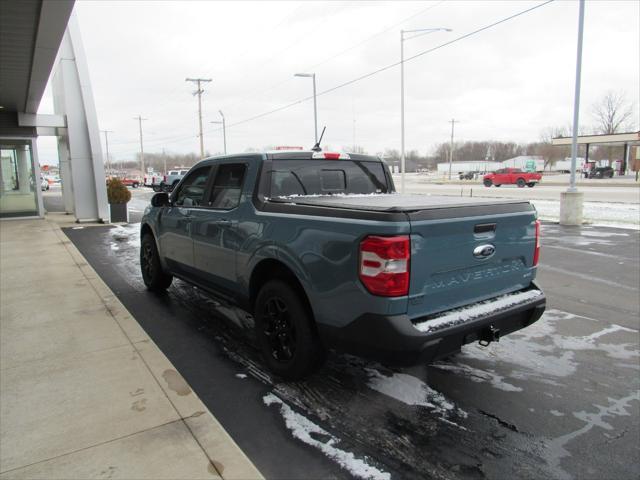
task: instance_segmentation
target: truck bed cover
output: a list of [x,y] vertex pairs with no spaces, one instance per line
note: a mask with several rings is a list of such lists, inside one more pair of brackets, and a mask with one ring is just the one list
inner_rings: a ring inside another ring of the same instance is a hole
[[409,194],[371,194],[369,195],[313,195],[278,197],[268,198],[269,202],[293,205],[299,205],[354,210],[394,213],[408,213],[419,212],[427,210],[450,209],[464,209],[468,207],[482,207],[486,213],[496,213],[495,209],[502,211],[506,205],[510,211],[529,211],[533,208],[528,200],[462,197]]

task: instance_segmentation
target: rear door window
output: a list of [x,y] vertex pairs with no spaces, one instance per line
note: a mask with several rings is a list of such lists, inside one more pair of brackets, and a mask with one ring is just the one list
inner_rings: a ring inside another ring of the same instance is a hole
[[215,180],[212,189],[209,204],[210,208],[225,210],[230,210],[237,207],[240,200],[246,169],[246,164],[223,164],[218,166]]

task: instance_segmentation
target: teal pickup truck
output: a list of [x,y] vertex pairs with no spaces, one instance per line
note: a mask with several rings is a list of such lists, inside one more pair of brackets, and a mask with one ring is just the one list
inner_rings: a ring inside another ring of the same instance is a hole
[[151,291],[165,290],[175,276],[253,313],[257,343],[270,370],[287,379],[298,379],[310,374],[321,365],[327,348],[334,348],[396,364],[413,364],[443,358],[475,340],[485,344],[536,322],[545,310],[545,295],[534,282],[538,263],[540,227],[534,207],[527,201],[505,201],[455,197],[397,194],[387,165],[378,157],[317,151],[263,152],[207,158],[194,166],[171,193],[156,193],[142,218],[140,260],[143,280]]

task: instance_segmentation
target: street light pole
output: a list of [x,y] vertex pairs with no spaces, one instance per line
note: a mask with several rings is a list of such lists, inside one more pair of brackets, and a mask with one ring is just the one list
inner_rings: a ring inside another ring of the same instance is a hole
[[581,74],[582,54],[583,36],[585,0],[580,0],[579,7],[579,20],[578,35],[577,58],[575,84],[574,106],[573,125],[571,155],[571,165],[570,186],[568,191],[573,192],[577,192],[576,183],[576,175],[575,175],[577,159],[577,143],[579,116],[580,91],[581,87]]
[[225,117],[222,111],[220,109],[219,112],[222,118],[222,121],[210,121],[211,124],[222,124],[223,136],[224,154],[226,155],[227,154],[226,133],[226,122]]
[[223,139],[224,153],[226,156],[227,152],[226,131],[226,122],[225,117],[222,111],[220,109],[219,112],[222,118],[223,135]]
[[103,130],[102,129],[102,134],[103,132],[105,137],[106,155],[106,159],[107,171],[111,170],[111,165],[109,155],[108,132],[109,133],[113,133],[113,131]]
[[454,148],[454,124],[460,122],[453,119],[448,123],[451,123],[451,138],[450,142],[449,163],[449,173],[448,177],[451,181],[452,171],[453,150]]
[[[401,77],[401,166],[401,193],[405,193],[405,103],[404,80],[404,41],[426,34],[438,31],[445,31],[449,32],[453,30],[447,28],[429,28],[425,29],[400,30],[400,51],[401,59],[400,63]],[[415,33],[415,35],[405,39],[405,33]]]
[[314,133],[315,143],[318,144],[318,133],[317,110],[317,105],[316,82],[316,74],[314,73],[311,74],[307,73],[297,73],[293,76],[300,77],[305,77],[312,78],[313,84],[313,92],[314,114]]

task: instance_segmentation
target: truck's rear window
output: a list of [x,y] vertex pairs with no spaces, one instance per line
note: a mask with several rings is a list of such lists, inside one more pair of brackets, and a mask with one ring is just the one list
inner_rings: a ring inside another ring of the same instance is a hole
[[281,160],[274,160],[271,171],[270,197],[282,197],[298,195],[362,194],[383,193],[390,193],[382,163],[376,162],[349,160],[295,160],[283,159]]

